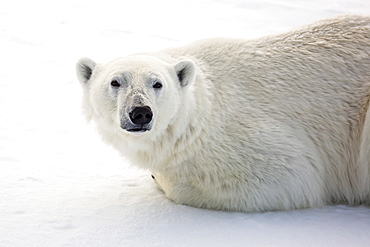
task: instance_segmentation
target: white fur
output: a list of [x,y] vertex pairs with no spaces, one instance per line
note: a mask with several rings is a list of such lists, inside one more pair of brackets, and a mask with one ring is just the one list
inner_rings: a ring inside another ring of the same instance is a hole
[[[200,41],[187,46],[144,55],[134,55],[118,59],[104,65],[97,65],[89,59],[81,59],[77,66],[78,76],[84,89],[84,106],[87,116],[97,122],[99,132],[107,143],[111,144],[134,164],[151,171],[157,183],[172,201],[192,206],[222,210],[251,212],[255,211],[282,210],[321,206],[328,203],[370,203],[370,107],[370,17],[344,16],[318,22],[281,35],[265,37],[257,40],[213,39]],[[128,109],[134,105],[133,96],[141,99],[139,104],[149,106],[154,113],[149,132],[130,133],[121,128],[120,121],[128,121]],[[121,81],[120,89],[112,88],[110,82],[114,77]],[[151,84],[159,80],[164,86],[160,89],[154,89]]]

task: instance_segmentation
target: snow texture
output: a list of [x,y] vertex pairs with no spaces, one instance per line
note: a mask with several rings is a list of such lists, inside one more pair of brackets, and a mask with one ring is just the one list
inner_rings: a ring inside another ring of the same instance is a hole
[[247,214],[222,212],[198,209],[172,203],[155,187],[148,171],[140,171],[131,166],[115,151],[103,143],[97,135],[92,124],[85,124],[80,107],[82,92],[76,78],[74,69],[75,63],[80,57],[87,56],[99,62],[106,62],[115,58],[136,52],[151,51],[184,44],[201,38],[218,37],[256,38],[265,35],[277,33],[330,16],[349,13],[370,14],[370,1],[366,0],[290,0],[178,0],[94,1],[80,0],[48,1],[15,1],[0,2],[0,226],[0,247],[27,246],[370,246],[370,208],[364,206],[352,207],[341,205],[294,211]]

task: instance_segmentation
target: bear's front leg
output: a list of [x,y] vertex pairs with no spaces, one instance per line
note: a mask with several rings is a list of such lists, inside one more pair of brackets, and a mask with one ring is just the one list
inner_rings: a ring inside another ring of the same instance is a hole
[[155,183],[165,194],[167,198],[176,203],[196,207],[205,207],[204,197],[201,191],[194,186],[184,182],[183,183],[170,179],[163,175],[158,173],[152,173],[151,177],[152,177]]

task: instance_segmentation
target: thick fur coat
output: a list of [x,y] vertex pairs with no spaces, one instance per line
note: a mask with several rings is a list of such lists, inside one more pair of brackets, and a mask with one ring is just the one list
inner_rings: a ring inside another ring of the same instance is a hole
[[174,48],[155,53],[134,55],[118,59],[106,64],[97,64],[86,57],[77,63],[77,74],[84,91],[83,107],[87,118],[94,120],[103,139],[117,149],[134,164],[151,171],[156,182],[169,198],[175,202],[192,206],[219,210],[251,212],[256,211],[283,210],[322,206],[326,204],[339,203],[357,204],[370,203],[370,17],[342,16],[317,22],[284,34],[252,40],[232,39],[212,39],[199,41],[184,47]]

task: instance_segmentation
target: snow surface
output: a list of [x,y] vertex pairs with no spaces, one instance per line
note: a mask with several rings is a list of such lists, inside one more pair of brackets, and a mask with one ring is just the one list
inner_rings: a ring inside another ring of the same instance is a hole
[[123,160],[116,151],[102,143],[94,130],[94,126],[86,123],[80,113],[81,89],[77,82],[74,68],[76,60],[86,55],[101,63],[134,52],[151,51],[184,44],[202,38],[221,36],[226,37],[254,38],[287,30],[291,28],[333,15],[349,13],[370,14],[370,0],[339,0],[335,1],[305,0],[294,1],[284,0],[177,0],[94,1],[80,0],[48,1],[15,1],[0,2],[0,231],[0,246],[208,246],[370,246],[370,208],[362,206],[352,207],[341,205],[316,209],[248,214],[222,212],[198,209],[172,203],[154,186],[149,172],[136,170]]

